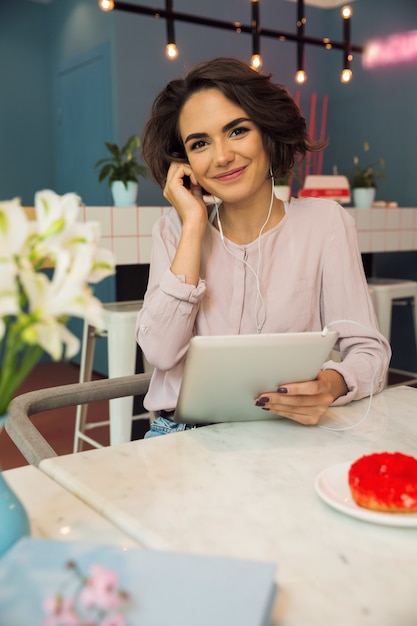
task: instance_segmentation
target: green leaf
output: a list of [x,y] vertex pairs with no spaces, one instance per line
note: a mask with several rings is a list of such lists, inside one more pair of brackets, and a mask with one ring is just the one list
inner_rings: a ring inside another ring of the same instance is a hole
[[128,181],[132,181],[137,182],[139,176],[147,177],[148,173],[147,168],[139,162],[136,153],[140,145],[140,137],[136,134],[131,136],[121,148],[115,143],[105,142],[106,147],[112,156],[100,159],[95,163],[95,168],[100,167],[99,174],[99,183],[107,178],[110,186],[112,182],[120,180],[126,185]]

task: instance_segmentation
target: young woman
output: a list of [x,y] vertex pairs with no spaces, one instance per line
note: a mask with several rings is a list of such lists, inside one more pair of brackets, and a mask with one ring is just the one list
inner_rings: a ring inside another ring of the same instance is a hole
[[199,64],[183,79],[172,80],[156,98],[143,135],[143,156],[156,182],[163,188],[165,198],[172,207],[154,227],[149,283],[137,325],[137,340],[148,361],[156,367],[144,405],[157,414],[149,436],[188,428],[171,420],[176,404],[188,345],[193,335],[208,335],[316,331],[331,323],[340,335],[338,346],[342,362],[327,361],[315,381],[285,384],[277,390],[267,390],[253,401],[262,409],[304,424],[316,424],[331,404],[343,404],[381,390],[390,355],[389,344],[379,333],[362,266],[354,221],[338,203],[321,199],[293,199],[285,204],[273,195],[273,179],[289,174],[296,159],[304,157],[307,152],[323,148],[308,138],[304,117],[285,88],[235,58],[218,58]]

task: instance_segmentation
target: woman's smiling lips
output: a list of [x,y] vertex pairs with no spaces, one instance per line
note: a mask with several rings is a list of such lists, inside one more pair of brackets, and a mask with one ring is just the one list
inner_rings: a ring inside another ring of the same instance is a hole
[[238,178],[246,168],[244,167],[239,167],[241,168],[234,169],[224,173],[214,176],[214,179],[219,181],[221,182],[225,182],[232,181]]

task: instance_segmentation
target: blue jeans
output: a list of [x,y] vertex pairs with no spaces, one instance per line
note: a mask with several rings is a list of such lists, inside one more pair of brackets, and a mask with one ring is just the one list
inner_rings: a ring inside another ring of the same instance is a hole
[[163,417],[159,416],[153,422],[149,431],[148,430],[143,438],[149,438],[182,431],[187,430],[194,428],[194,425],[176,423],[171,419],[167,417]]

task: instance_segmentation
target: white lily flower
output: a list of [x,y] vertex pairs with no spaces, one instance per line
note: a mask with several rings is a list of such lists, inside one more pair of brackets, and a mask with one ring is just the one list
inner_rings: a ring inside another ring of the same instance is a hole
[[44,190],[35,193],[35,207],[36,217],[39,227],[39,232],[44,236],[51,237],[60,232],[63,224],[73,224],[77,219],[80,212],[81,200],[76,194],[70,193],[60,196],[50,190]]
[[11,254],[17,254],[22,248],[27,238],[30,231],[28,221],[25,213],[18,199],[15,199],[7,202],[0,202],[0,256]]
[[80,342],[76,336],[68,330],[64,324],[58,322],[52,316],[51,318],[39,320],[34,323],[23,333],[23,337],[26,343],[30,345],[38,345],[56,361],[64,357],[70,358],[76,355],[79,349]]
[[97,248],[94,255],[92,267],[91,271],[87,280],[91,283],[95,283],[99,282],[110,275],[114,272],[114,257],[112,251],[104,248]]
[[10,258],[0,258],[0,318],[11,315],[17,315],[19,311],[19,294],[17,280],[17,269],[14,261]]
[[99,300],[93,296],[86,282],[91,261],[89,254],[79,255],[72,261],[70,255],[62,251],[57,261],[57,265],[51,280],[44,274],[33,272],[21,272],[22,285],[28,297],[30,314],[38,320],[43,320],[73,316],[81,317],[88,320],[99,328],[103,326],[102,313],[102,306]]
[[[0,349],[4,355],[0,372],[0,415],[4,413],[15,391],[45,351],[55,360],[73,357],[79,351],[79,340],[65,327],[66,320],[73,316],[84,319],[98,328],[103,328],[103,305],[92,293],[89,283],[97,282],[114,272],[114,259],[111,250],[98,247],[100,228],[97,222],[77,222],[81,204],[80,198],[75,194],[60,196],[49,190],[42,190],[35,195],[36,221],[29,221],[18,199],[0,203]],[[52,275],[40,270],[47,259],[53,268]]]

